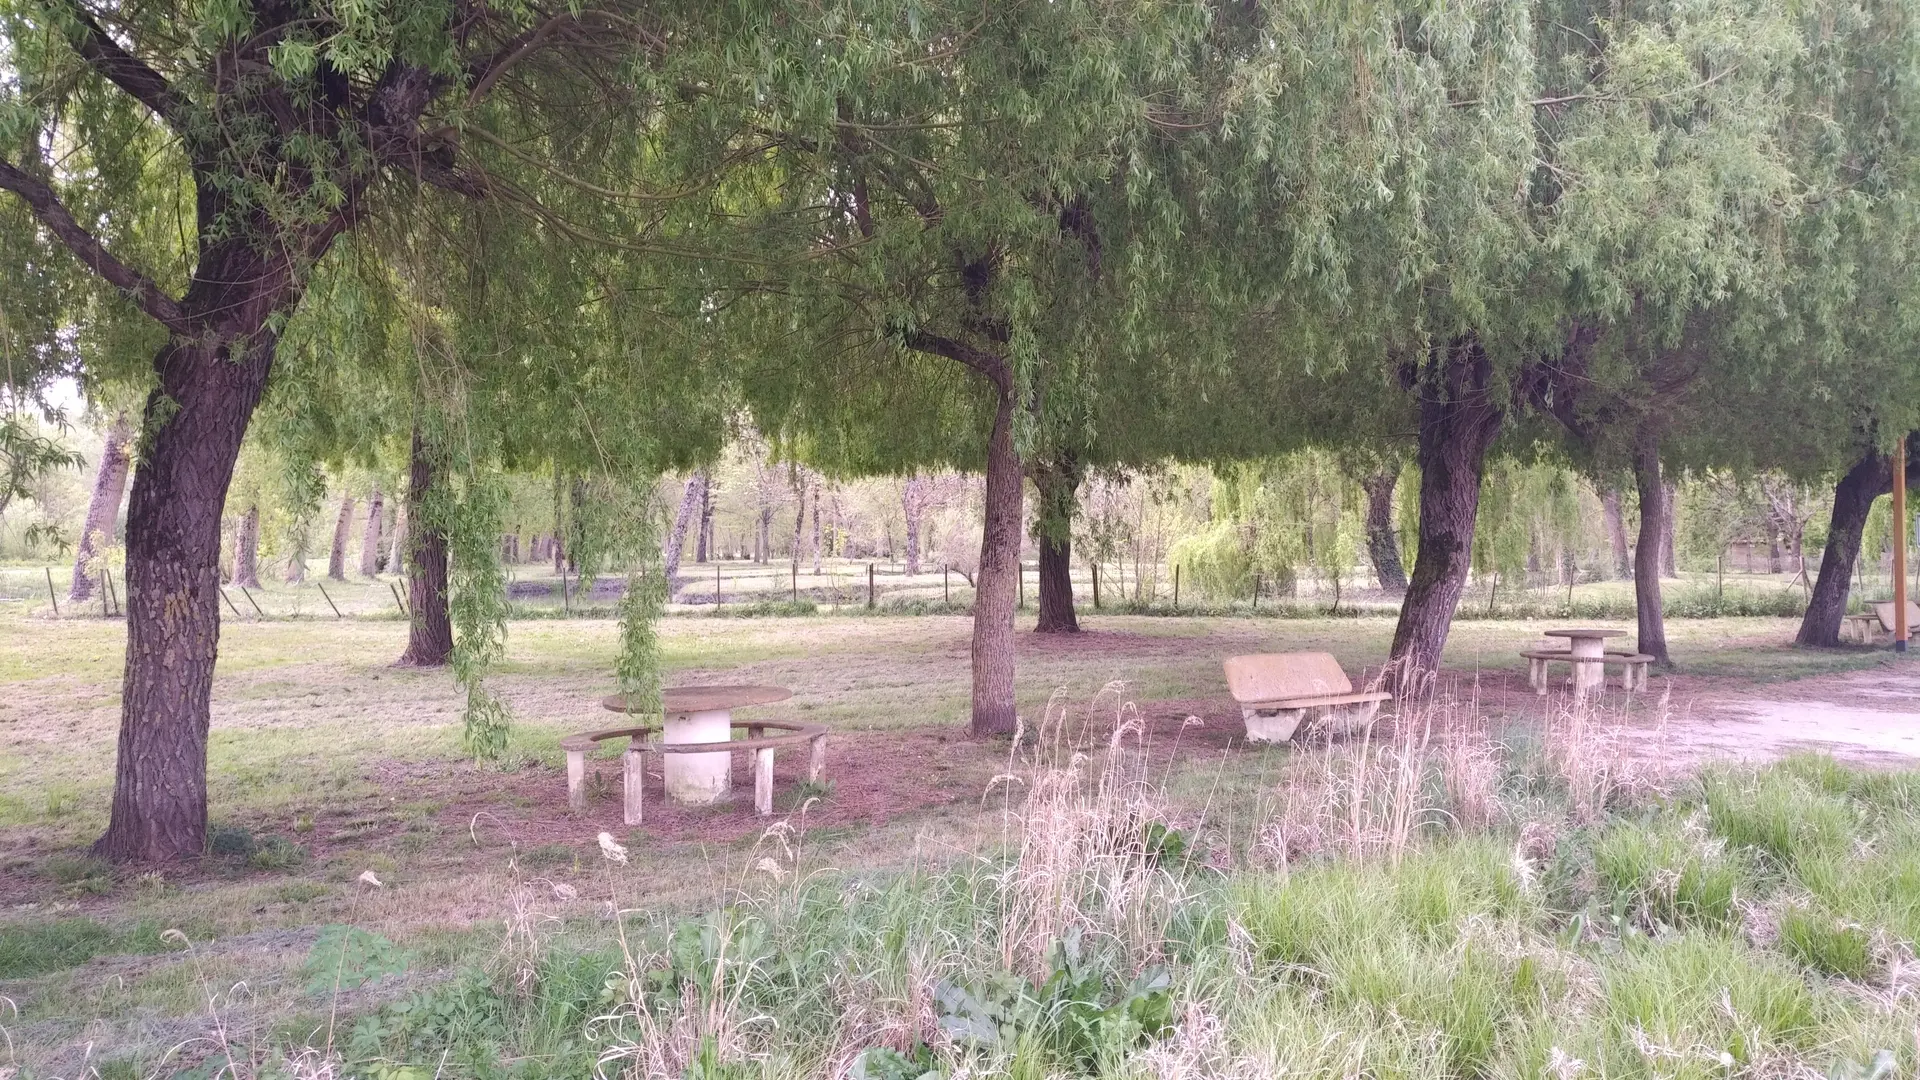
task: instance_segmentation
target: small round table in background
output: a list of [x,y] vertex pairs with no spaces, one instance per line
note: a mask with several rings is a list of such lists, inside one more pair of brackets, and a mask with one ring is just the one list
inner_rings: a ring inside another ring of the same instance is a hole
[[[662,741],[664,745],[722,743],[731,741],[731,710],[785,701],[793,696],[793,691],[782,687],[753,685],[672,687],[662,691],[663,732]],[[731,752],[721,751],[710,753],[664,754],[662,767],[668,796],[677,802],[689,805],[707,805],[725,796],[730,790]],[[624,696],[615,695],[606,698],[602,704],[611,711],[629,712]]]
[[[1573,628],[1544,631],[1545,636],[1570,639],[1570,656],[1603,660],[1605,656],[1605,638],[1625,636],[1626,631],[1610,629]],[[1575,692],[1580,693],[1604,684],[1605,672],[1604,663],[1573,663]]]

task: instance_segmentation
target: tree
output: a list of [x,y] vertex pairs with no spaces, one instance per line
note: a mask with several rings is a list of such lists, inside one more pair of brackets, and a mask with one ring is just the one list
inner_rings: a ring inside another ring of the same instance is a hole
[[91,498],[82,532],[76,547],[74,569],[68,598],[71,603],[81,603],[91,599],[96,588],[97,569],[95,563],[114,542],[127,476],[131,470],[131,426],[128,414],[124,410],[116,413],[108,429],[97,468]]

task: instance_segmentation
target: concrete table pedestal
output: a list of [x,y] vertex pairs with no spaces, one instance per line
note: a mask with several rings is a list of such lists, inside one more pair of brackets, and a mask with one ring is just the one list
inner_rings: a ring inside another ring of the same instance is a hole
[[[672,687],[662,690],[663,746],[721,744],[732,741],[732,710],[775,703],[792,697],[792,691],[781,687],[748,685]],[[682,805],[709,805],[728,796],[731,789],[731,751],[661,754],[667,796]],[[628,711],[617,694],[604,702],[609,710]]]

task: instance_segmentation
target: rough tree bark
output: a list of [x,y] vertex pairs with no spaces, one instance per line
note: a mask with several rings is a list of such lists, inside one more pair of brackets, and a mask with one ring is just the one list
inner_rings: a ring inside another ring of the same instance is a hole
[[1617,488],[1610,487],[1601,493],[1603,520],[1608,536],[1612,554],[1614,578],[1624,579],[1632,576],[1632,566],[1622,509],[1622,494]]
[[382,491],[377,483],[372,488],[367,506],[367,512],[362,539],[359,570],[361,576],[371,578],[377,576],[379,569],[379,558],[385,509]]
[[1012,429],[1014,404],[1011,386],[996,385],[996,409],[987,449],[984,524],[980,560],[977,574],[971,654],[973,685],[970,733],[976,737],[1013,734],[1017,726],[1015,691],[1014,621],[1023,501],[1023,472],[1013,444]]
[[921,520],[925,505],[926,481],[916,474],[908,479],[902,490],[902,508],[905,525],[905,551],[906,573],[910,575],[920,574],[921,552]]
[[77,603],[91,599],[98,585],[91,565],[101,552],[111,546],[130,467],[131,420],[128,414],[124,411],[117,414],[107,433],[84,526],[77,548],[68,600]]
[[1664,577],[1677,579],[1676,519],[1677,483],[1669,480],[1664,483],[1663,492],[1664,513],[1660,555],[1661,572]]
[[795,498],[796,514],[790,549],[792,563],[797,568],[804,551],[804,536],[807,506],[806,497],[806,485],[802,474],[796,470],[793,476],[793,486]]
[[446,665],[454,645],[448,605],[449,551],[445,526],[434,518],[428,503],[440,470],[439,463],[416,422],[411,438],[408,487],[406,497],[409,526],[406,565],[410,619],[408,645],[397,663],[401,666],[425,667]]
[[687,480],[680,505],[677,511],[672,529],[663,545],[663,565],[664,575],[670,593],[680,564],[690,522],[697,504],[703,497],[704,482],[702,474],[697,473]]
[[[1838,646],[1852,580],[1861,546],[1863,529],[1876,497],[1891,492],[1892,470],[1889,458],[1870,449],[1835,485],[1827,542],[1795,644],[1810,646]],[[1909,455],[1906,481],[1910,488],[1920,483],[1920,455]]]
[[1402,693],[1418,690],[1424,679],[1437,671],[1451,623],[1470,570],[1473,533],[1487,450],[1499,433],[1507,410],[1494,391],[1492,363],[1476,340],[1468,336],[1433,348],[1412,381],[1419,405],[1419,438],[1417,459],[1421,472],[1419,534],[1414,567],[1389,656]]
[[1394,528],[1393,497],[1400,470],[1396,464],[1364,478],[1359,482],[1367,497],[1366,538],[1368,551],[1380,588],[1390,592],[1404,592],[1409,582],[1400,554],[1399,541]]
[[349,539],[355,502],[351,495],[344,495],[342,499],[333,534],[330,550],[327,577],[340,581],[345,581],[345,554]]
[[258,577],[258,551],[260,516],[258,505],[253,504],[248,507],[239,524],[236,534],[234,572],[233,579],[235,584],[242,587],[257,589],[261,587]]
[[1661,547],[1664,541],[1668,508],[1666,504],[1666,487],[1662,480],[1658,436],[1649,430],[1641,434],[1634,449],[1634,470],[1639,501],[1639,529],[1634,558],[1634,572],[1637,618],[1637,650],[1654,658],[1654,662],[1664,667],[1670,664],[1664,631],[1663,600],[1661,590]]
[[1039,604],[1036,633],[1076,633],[1080,630],[1074,605],[1071,575],[1071,529],[1082,472],[1073,458],[1064,456],[1034,467],[1029,473],[1035,485],[1037,503],[1033,533],[1038,549]]

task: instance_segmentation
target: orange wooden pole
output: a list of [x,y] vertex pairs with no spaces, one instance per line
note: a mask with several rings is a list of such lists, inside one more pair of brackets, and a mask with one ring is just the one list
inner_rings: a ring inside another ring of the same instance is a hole
[[1907,652],[1910,629],[1908,622],[1907,562],[1906,557],[1908,523],[1906,513],[1906,440],[1903,436],[1896,445],[1893,460],[1892,490],[1894,606],[1895,615],[1894,636],[1894,651]]

